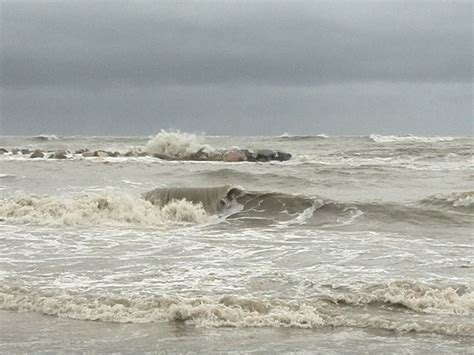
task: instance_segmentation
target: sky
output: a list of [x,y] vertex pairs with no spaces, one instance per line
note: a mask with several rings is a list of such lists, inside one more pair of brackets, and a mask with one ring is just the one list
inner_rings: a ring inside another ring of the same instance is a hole
[[286,1],[282,0],[244,1],[82,1],[0,0],[0,135],[56,134],[61,135],[152,135],[164,128],[218,135],[257,135],[302,134],[363,135],[370,134],[473,135],[473,3],[469,1]]

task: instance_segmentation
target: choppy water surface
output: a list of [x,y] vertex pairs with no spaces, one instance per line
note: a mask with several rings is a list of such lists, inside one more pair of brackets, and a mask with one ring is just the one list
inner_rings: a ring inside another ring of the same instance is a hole
[[[472,138],[371,136],[367,137],[284,136],[280,137],[201,137],[202,142],[213,147],[270,148],[291,152],[294,158],[286,162],[256,163],[193,162],[165,161],[150,157],[84,158],[75,154],[64,160],[38,159],[7,153],[0,156],[0,347],[5,351],[67,350],[72,351],[315,351],[334,353],[355,351],[392,352],[469,352],[474,344],[473,209],[474,203]],[[1,137],[0,147],[54,149],[109,149],[124,152],[133,147],[145,147],[149,137]],[[223,186],[238,189],[239,195],[216,208],[198,204],[177,199],[157,206],[144,199],[144,193],[156,188],[199,187],[220,187],[213,192],[217,202]]]

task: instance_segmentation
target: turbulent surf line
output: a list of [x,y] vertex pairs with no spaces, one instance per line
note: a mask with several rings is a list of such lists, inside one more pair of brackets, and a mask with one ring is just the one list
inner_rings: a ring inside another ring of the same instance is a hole
[[444,136],[440,136],[428,137],[424,136],[406,135],[403,136],[387,135],[370,134],[368,138],[374,142],[379,143],[405,142],[420,142],[425,143],[440,142],[453,141],[456,137]]
[[200,223],[209,222],[209,218],[217,218],[221,220],[244,222],[258,219],[262,225],[287,226],[307,225],[323,228],[341,227],[358,224],[368,227],[394,224],[417,225],[424,223],[451,225],[464,225],[472,223],[473,192],[463,192],[431,196],[420,201],[405,204],[395,203],[346,202],[329,200],[319,196],[294,195],[275,192],[255,191],[248,191],[243,188],[230,185],[212,187],[162,187],[143,193],[141,197],[119,192],[95,193],[89,195],[53,196],[21,195],[0,200],[0,219],[5,222],[18,223],[32,223],[46,225],[83,225],[118,224],[142,226],[164,226],[182,223]]
[[448,194],[436,194],[428,197],[420,202],[426,205],[432,205],[450,208],[474,208],[474,191],[468,191],[464,192],[455,192]]
[[[191,325],[211,327],[273,327],[318,328],[326,326],[368,328],[400,331],[432,332],[451,335],[474,336],[474,324],[471,318],[474,301],[472,292],[459,293],[451,287],[441,288],[415,282],[402,281],[371,286],[348,294],[330,295],[322,295],[306,299],[255,298],[230,295],[193,297],[181,296],[161,296],[157,295],[141,296],[116,295],[112,293],[99,294],[71,292],[38,291],[25,287],[0,286],[0,309],[21,312],[33,312],[74,319],[124,323],[143,323],[171,321],[184,322]],[[396,308],[386,311],[385,307],[399,305],[408,309],[413,313],[399,312]],[[445,319],[446,314],[458,316],[457,318]],[[366,306],[376,307],[372,313]]]
[[208,221],[210,217],[201,205],[190,202],[183,199],[169,201],[164,205],[160,207],[155,206],[150,202],[137,197],[121,193],[102,193],[102,194],[71,197],[61,196],[41,196],[29,195],[0,200],[0,219],[12,223],[32,223],[42,225],[130,225],[145,227],[155,227],[194,223],[202,223]]

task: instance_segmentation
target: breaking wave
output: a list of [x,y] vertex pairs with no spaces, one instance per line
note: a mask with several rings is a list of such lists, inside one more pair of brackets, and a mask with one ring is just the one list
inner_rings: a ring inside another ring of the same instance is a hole
[[208,213],[215,214],[222,211],[229,203],[242,193],[242,191],[236,188],[232,188],[231,186],[220,186],[216,187],[186,187],[164,188],[158,188],[148,192],[143,195],[145,199],[155,205],[164,206],[175,200],[184,200],[201,205]]
[[0,200],[0,220],[16,223],[31,223],[44,225],[134,225],[148,227],[154,227],[193,223],[202,223],[208,220],[209,216],[200,204],[194,204],[185,200],[176,200],[170,201],[164,206],[158,207],[143,199],[125,194],[114,193],[96,195],[72,197],[52,196],[38,196],[32,195]]
[[[115,294],[69,293],[50,291],[38,291],[23,287],[0,286],[0,309],[21,312],[27,311],[74,319],[124,323],[144,323],[168,321],[184,322],[190,325],[213,327],[291,327],[295,328],[348,327],[382,329],[403,332],[411,331],[470,336],[474,336],[474,324],[471,317],[474,309],[474,297],[472,292],[451,287],[442,288],[416,282],[394,282],[385,284],[375,285],[349,293],[332,295],[323,294],[303,299],[252,298],[229,295],[217,296],[190,297],[153,295],[145,296],[127,296]],[[400,310],[397,306],[401,306],[409,311]]]
[[474,312],[474,293],[468,291],[466,287],[439,287],[422,283],[410,281],[397,281],[388,283],[369,286],[357,293],[342,294],[336,295],[332,298],[336,303],[344,303],[354,305],[383,304],[387,304],[404,307],[413,311],[431,314],[452,314],[468,315]]
[[431,205],[444,207],[451,208],[474,208],[474,191],[470,191],[466,192],[455,192],[448,194],[436,194],[429,197],[421,201],[424,205]]
[[35,136],[31,137],[35,140],[42,141],[49,141],[56,140],[59,138],[55,135],[50,135],[43,134]]
[[164,226],[191,223],[203,223],[208,221],[211,217],[242,225],[254,227],[276,225],[288,226],[295,225],[306,225],[323,228],[350,226],[367,229],[387,230],[410,228],[427,224],[444,226],[472,224],[473,192],[464,192],[432,196],[420,201],[407,204],[384,202],[347,202],[335,201],[316,196],[296,195],[274,192],[249,191],[230,185],[213,187],[173,187],[159,188],[143,193],[142,197],[119,193],[108,193],[70,197],[64,196],[38,196],[32,195],[0,200],[0,220],[15,223],[32,223],[46,225],[98,225],[102,224],[148,226]]
[[329,136],[325,134],[307,135],[292,135],[286,132],[281,135],[277,138],[289,140],[301,140],[320,139],[325,139],[329,138]]
[[161,154],[178,159],[183,159],[198,152],[212,153],[215,150],[209,145],[200,143],[197,136],[193,134],[178,132],[180,131],[171,131],[161,130],[155,137],[149,140],[145,147],[145,151],[151,154]]
[[[427,224],[444,226],[451,225],[470,225],[472,221],[470,214],[453,214],[443,208],[439,209],[434,206],[427,206],[423,203],[416,202],[409,204],[386,202],[347,202],[335,201],[316,196],[295,195],[273,192],[260,192],[239,191],[234,200],[242,206],[239,211],[228,216],[226,220],[232,220],[250,223],[255,226],[260,225],[266,225],[281,224],[285,225],[302,224],[323,228],[339,227],[356,224],[365,229],[388,230],[410,228]],[[462,203],[466,197],[462,197],[454,203]]]
[[386,135],[370,134],[369,139],[377,143],[403,142],[423,142],[427,143],[451,141],[455,139],[455,137],[445,136],[440,136],[428,137],[424,136],[406,135],[402,136],[390,135]]

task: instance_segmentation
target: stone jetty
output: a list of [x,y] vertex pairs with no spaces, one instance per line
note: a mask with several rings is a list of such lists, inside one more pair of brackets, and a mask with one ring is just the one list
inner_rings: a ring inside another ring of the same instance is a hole
[[80,149],[73,151],[69,151],[61,149],[48,151],[39,149],[34,150],[15,148],[10,151],[5,148],[0,148],[0,155],[13,155],[17,156],[22,155],[34,159],[41,158],[56,159],[61,160],[76,157],[90,158],[127,157],[140,157],[149,156],[158,159],[170,161],[211,161],[234,162],[257,162],[286,161],[291,159],[292,155],[289,153],[276,150],[264,149],[253,151],[246,149],[233,148],[225,150],[214,150],[209,152],[201,149],[195,152],[179,157],[158,153],[151,154],[140,149],[132,149],[124,153],[115,151]]

